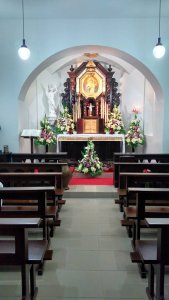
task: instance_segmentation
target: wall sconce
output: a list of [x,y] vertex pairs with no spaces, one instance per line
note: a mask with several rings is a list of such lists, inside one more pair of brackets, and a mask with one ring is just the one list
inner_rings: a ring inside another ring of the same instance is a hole
[[161,12],[161,0],[159,0],[159,32],[158,41],[156,45],[153,50],[153,55],[156,56],[154,57],[159,59],[162,58],[164,56],[165,52],[165,47],[162,45],[161,40],[160,32]]
[[23,26],[23,35],[22,44],[18,51],[18,53],[19,57],[23,60],[25,60],[29,59],[30,55],[30,51],[28,47],[26,45],[24,34],[24,0],[22,0],[22,18],[23,24],[22,22]]

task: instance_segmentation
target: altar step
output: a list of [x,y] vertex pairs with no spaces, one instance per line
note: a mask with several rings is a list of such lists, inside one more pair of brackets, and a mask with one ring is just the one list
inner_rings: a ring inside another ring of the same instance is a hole
[[85,186],[83,185],[75,186],[71,185],[69,190],[64,191],[65,199],[68,198],[112,198],[112,199],[117,197],[117,189],[112,186]]

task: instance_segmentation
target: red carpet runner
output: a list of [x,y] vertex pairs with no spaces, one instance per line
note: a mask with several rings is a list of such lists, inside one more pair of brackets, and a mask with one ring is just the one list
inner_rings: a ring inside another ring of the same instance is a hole
[[113,177],[109,178],[95,177],[97,178],[72,178],[70,182],[69,181],[69,185],[113,185]]
[[100,176],[96,177],[88,177],[80,173],[75,172],[74,174],[73,172],[73,176],[69,183],[69,185],[113,185],[114,183],[113,177],[113,173],[104,173]]

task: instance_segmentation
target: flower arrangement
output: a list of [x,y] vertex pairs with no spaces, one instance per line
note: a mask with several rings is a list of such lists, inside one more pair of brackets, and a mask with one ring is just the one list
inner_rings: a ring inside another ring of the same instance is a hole
[[56,137],[52,130],[48,120],[46,116],[46,114],[44,118],[40,123],[41,127],[41,132],[40,137],[36,138],[35,140],[35,144],[45,145],[56,144]]
[[90,174],[90,176],[94,177],[102,174],[103,170],[103,163],[101,162],[100,161],[97,155],[95,150],[94,143],[90,140],[89,140],[86,147],[84,149],[84,153],[82,152],[83,157],[81,161],[78,162],[78,167],[75,169],[79,172],[86,174]]
[[105,132],[108,132],[112,134],[114,133],[123,134],[125,133],[124,125],[122,120],[122,116],[120,110],[119,111],[119,106],[114,105],[112,112],[109,115],[109,116],[108,120],[105,125]]
[[64,110],[60,115],[60,116],[56,121],[56,127],[54,129],[55,133],[58,134],[66,132],[67,133],[73,133],[74,128],[75,130],[75,125],[73,121],[72,116],[69,114],[68,109],[65,105]]
[[135,149],[139,144],[142,145],[144,144],[144,137],[142,132],[141,131],[140,120],[138,118],[136,113],[135,112],[134,119],[131,120],[129,127],[129,129],[125,137],[126,141],[128,145]]

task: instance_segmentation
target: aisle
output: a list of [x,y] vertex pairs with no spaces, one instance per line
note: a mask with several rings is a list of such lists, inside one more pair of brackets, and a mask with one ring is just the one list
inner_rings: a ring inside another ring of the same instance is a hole
[[[131,251],[130,240],[127,236],[125,229],[120,226],[120,220],[122,216],[112,198],[92,198],[93,195],[111,195],[113,187],[88,187],[86,192],[86,186],[80,186],[79,191],[83,197],[77,198],[67,198],[66,204],[62,209],[60,215],[62,222],[60,227],[56,228],[55,235],[51,242],[51,247],[54,251],[53,260],[46,262],[43,276],[37,276],[38,295],[36,300],[122,300],[127,299],[138,300],[143,300],[147,299],[145,291],[147,284],[147,279],[141,279],[136,265],[131,263],[129,255],[129,251]],[[20,272],[12,271],[9,269],[1,268],[0,277],[0,300],[20,300]],[[85,198],[86,194],[90,194],[90,198]]]
[[101,300],[120,299],[146,299],[145,289],[147,281],[140,278],[137,267],[130,262],[129,251],[131,250],[130,241],[126,234],[125,229],[120,226],[121,214],[111,198],[106,198],[102,199],[98,198],[93,199],[89,198],[70,198],[62,209],[60,216],[62,220],[61,227],[57,229],[51,245],[54,250],[54,258],[52,262],[47,262],[45,271],[43,277],[38,279],[39,291],[37,300],[58,300],[62,299],[67,300],[86,300],[97,299]]

